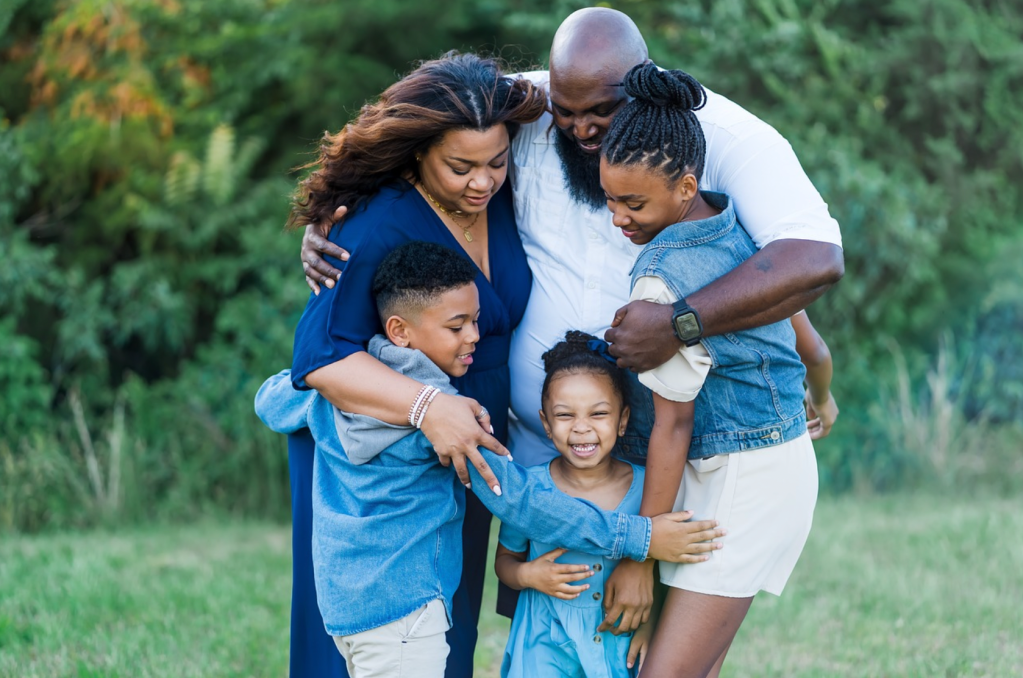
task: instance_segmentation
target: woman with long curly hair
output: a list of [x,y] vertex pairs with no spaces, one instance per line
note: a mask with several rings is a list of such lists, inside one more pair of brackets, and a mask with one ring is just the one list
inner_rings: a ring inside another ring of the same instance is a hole
[[[545,111],[546,95],[528,81],[504,76],[497,62],[470,54],[451,53],[425,63],[389,88],[337,134],[327,134],[310,176],[299,186],[290,221],[295,228],[332,219],[339,207],[348,209],[343,222],[334,225],[328,239],[351,254],[347,261],[331,261],[343,274],[336,283],[311,298],[296,331],[292,377],[296,389],[314,388],[341,410],[371,416],[394,425],[404,425],[423,385],[380,363],[365,351],[368,341],[381,330],[370,286],[376,269],[387,254],[408,241],[429,241],[457,250],[474,264],[480,299],[479,338],[467,375],[451,381],[462,396],[436,395],[420,425],[445,465],[453,463],[464,484],[468,482],[465,463],[473,462],[491,487],[474,491],[501,493],[482,458],[455,452],[479,445],[506,454],[510,382],[507,364],[511,334],[522,318],[531,286],[531,275],[515,223],[508,179],[510,143],[519,125],[534,121]],[[311,527],[313,444],[309,435],[291,435],[289,442],[294,531],[294,571],[291,676],[344,676],[344,668],[318,613],[312,576]],[[468,493],[463,531],[464,556],[462,580],[453,601],[447,676],[471,676],[491,517],[473,493]]]

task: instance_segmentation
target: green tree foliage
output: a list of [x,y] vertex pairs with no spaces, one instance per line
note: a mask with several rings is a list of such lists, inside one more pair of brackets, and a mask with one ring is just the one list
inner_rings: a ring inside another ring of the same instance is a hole
[[[12,510],[0,513],[5,526],[22,528],[195,515],[208,510],[279,516],[288,510],[284,441],[264,430],[251,412],[251,398],[262,379],[289,363],[292,332],[307,294],[296,261],[298,238],[282,234],[295,167],[306,160],[323,131],[338,129],[360,105],[416,62],[452,48],[497,50],[526,67],[545,53],[559,20],[581,4],[562,0],[451,0],[441,5],[394,0],[8,0],[0,6],[0,490]],[[684,68],[772,123],[788,138],[844,228],[847,278],[810,311],[835,352],[844,422],[820,449],[825,482],[836,488],[900,483],[915,469],[893,440],[877,391],[893,363],[890,338],[897,340],[909,377],[929,374],[941,335],[953,331],[957,365],[970,365],[971,383],[952,375],[947,390],[969,418],[1006,422],[1023,415],[1021,237],[1023,162],[1023,11],[1009,3],[942,0],[855,3],[848,0],[696,0],[679,4],[633,0],[616,5],[637,20],[659,65]]]

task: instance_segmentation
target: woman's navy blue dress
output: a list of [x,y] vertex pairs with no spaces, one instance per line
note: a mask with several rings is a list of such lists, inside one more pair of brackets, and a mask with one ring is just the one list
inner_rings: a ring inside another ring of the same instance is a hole
[[[344,272],[338,285],[311,297],[296,332],[292,375],[296,388],[306,388],[303,378],[312,371],[363,350],[371,337],[382,331],[371,292],[371,281],[379,263],[393,249],[414,239],[442,244],[471,259],[415,188],[403,180],[387,186],[331,231],[330,240],[350,252],[349,262],[330,261]],[[523,316],[531,286],[531,275],[514,220],[510,186],[507,182],[488,204],[488,246],[491,280],[478,270],[476,280],[480,297],[479,340],[469,372],[452,382],[461,394],[475,399],[489,410],[497,439],[507,443],[510,384],[508,361],[511,334]],[[323,627],[316,601],[311,560],[311,488],[313,444],[306,431],[289,437],[289,466],[291,474],[294,534],[291,663],[291,678],[332,678],[345,675],[344,662]],[[471,677],[488,548],[491,515],[469,491],[463,532],[464,557],[461,583],[453,602],[453,625],[447,636],[450,649],[446,673],[447,678]]]

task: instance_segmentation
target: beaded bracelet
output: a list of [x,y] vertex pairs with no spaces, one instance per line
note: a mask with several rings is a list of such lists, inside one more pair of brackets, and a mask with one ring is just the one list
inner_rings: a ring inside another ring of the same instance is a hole
[[422,403],[432,387],[428,385],[424,385],[419,391],[412,405],[409,410],[407,418],[409,425],[415,427],[416,416]]
[[433,390],[423,404],[415,425],[416,429],[420,429],[424,420],[429,406],[437,395],[441,392],[439,388],[431,387]]
[[435,387],[428,386],[425,391],[422,398],[417,404],[411,418],[411,426],[418,428],[420,426],[429,400],[436,390]]

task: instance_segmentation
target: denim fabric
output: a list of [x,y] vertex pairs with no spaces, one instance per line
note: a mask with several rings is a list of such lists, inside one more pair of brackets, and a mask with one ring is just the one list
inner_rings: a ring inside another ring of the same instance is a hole
[[[781,444],[807,433],[802,388],[805,370],[795,349],[795,334],[790,322],[787,320],[758,328],[704,338],[702,342],[714,363],[695,402],[694,426],[689,458],[694,459]],[[752,239],[737,221],[730,198],[722,193],[702,192],[705,201],[722,211],[719,215],[703,220],[678,223],[665,229],[643,248],[631,272],[633,284],[643,276],[657,276],[681,299],[726,274],[756,252]],[[645,409],[652,406],[652,398],[646,389],[636,389],[631,404],[639,426],[647,421]]]
[[[590,577],[574,582],[574,586],[589,585],[589,589],[573,600],[562,600],[533,589],[523,589],[510,630],[501,669],[502,678],[532,678],[542,676],[586,676],[592,678],[627,678],[636,674],[626,668],[626,661],[632,634],[615,635],[608,631],[598,633],[596,629],[604,619],[605,586],[619,561],[569,550],[556,559],[559,564],[588,564],[594,573]],[[503,523],[500,532],[499,542],[513,552],[528,552],[529,560],[535,560],[561,545],[532,539]],[[633,479],[627,492],[616,507],[617,511],[636,513],[640,512],[645,473],[644,468],[633,465]],[[536,481],[555,487],[549,463],[529,468]]]
[[[313,473],[313,560],[318,602],[327,632],[334,636],[353,634],[400,619],[433,599],[443,599],[450,620],[451,600],[460,579],[462,558],[461,529],[465,500],[464,490],[453,470],[442,466],[427,439],[418,431],[401,439],[364,464],[352,464],[338,439],[333,406],[314,391],[295,391],[288,369],[264,382],[255,399],[256,412],[271,429],[286,434],[308,426],[317,444]],[[482,503],[505,523],[532,537],[607,558],[644,560],[650,543],[651,521],[645,517],[604,511],[589,502],[568,497],[555,489],[531,481],[526,469],[481,449],[504,491],[500,498],[487,488],[478,473],[470,464],[471,480]]]

